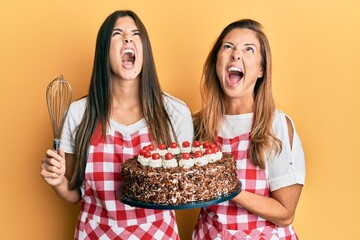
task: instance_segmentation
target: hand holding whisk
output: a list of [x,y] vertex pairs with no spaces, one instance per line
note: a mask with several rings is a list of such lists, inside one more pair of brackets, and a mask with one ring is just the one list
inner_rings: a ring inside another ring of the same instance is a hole
[[71,103],[72,91],[70,84],[64,79],[62,74],[47,85],[46,96],[47,105],[53,130],[53,134],[54,138],[53,143],[53,148],[58,154],[59,150],[62,130],[64,122],[70,103]]

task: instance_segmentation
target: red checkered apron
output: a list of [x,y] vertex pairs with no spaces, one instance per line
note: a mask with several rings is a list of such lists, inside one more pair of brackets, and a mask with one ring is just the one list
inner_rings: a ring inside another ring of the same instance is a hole
[[[193,239],[207,239],[211,240],[218,239],[261,239],[265,240],[286,239],[292,240],[297,238],[295,233],[291,225],[285,228],[279,227],[264,219],[249,212],[240,206],[231,201],[227,201],[222,203],[201,209],[198,221],[193,234]],[[266,171],[261,169],[253,164],[248,157],[249,145],[249,132],[231,139],[225,139],[221,137],[217,137],[217,144],[221,147],[223,152],[231,152],[237,160],[237,174],[242,183],[243,190],[264,196],[269,196],[269,189]]]
[[131,207],[122,203],[116,199],[116,191],[122,183],[121,164],[138,153],[140,149],[150,143],[150,136],[146,127],[132,134],[123,134],[115,130],[109,129],[106,136],[106,142],[101,135],[101,126],[98,126],[91,141],[90,146],[86,169],[85,180],[85,193],[81,202],[81,208],[76,230],[75,235],[75,239],[85,239],[89,240],[110,239],[179,239],[178,230],[174,211],[165,211]]

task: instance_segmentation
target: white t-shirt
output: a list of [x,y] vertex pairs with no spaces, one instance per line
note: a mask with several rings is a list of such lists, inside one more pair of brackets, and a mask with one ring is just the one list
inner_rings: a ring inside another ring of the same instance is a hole
[[[164,105],[174,129],[179,144],[185,141],[192,142],[194,133],[191,113],[189,109],[186,104],[182,101],[164,92]],[[61,142],[61,146],[66,153],[75,153],[75,138],[77,129],[82,119],[86,106],[87,98],[83,98],[76,101],[71,104],[66,118],[64,124]],[[110,128],[113,128],[125,135],[129,135],[142,129],[147,127],[145,119],[143,118],[133,124],[129,125],[124,125],[113,120],[110,120]],[[173,135],[171,131],[172,140],[174,140]]]
[[[269,183],[270,192],[281,188],[295,184],[304,184],[305,180],[305,161],[304,154],[301,142],[294,125],[292,121],[291,121],[293,129],[293,138],[292,149],[290,145],[287,122],[286,117],[290,118],[279,110],[276,110],[275,116],[272,124],[274,135],[282,141],[282,150],[279,155],[269,154],[266,163],[266,172]],[[220,129],[219,136],[229,139],[233,138],[242,134],[250,132],[253,118],[253,113],[247,113],[249,114],[231,115],[225,115],[225,119]]]

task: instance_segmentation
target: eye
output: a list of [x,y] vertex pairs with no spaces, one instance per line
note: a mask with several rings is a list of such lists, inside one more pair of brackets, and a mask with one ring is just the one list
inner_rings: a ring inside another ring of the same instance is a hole
[[245,48],[246,52],[249,52],[254,53],[254,49],[251,47],[247,47]]
[[133,34],[133,36],[140,36],[140,32],[139,31],[135,31]]
[[119,31],[113,31],[112,37],[113,35],[113,37],[117,35],[121,35],[122,33]]
[[231,44],[227,43],[225,43],[223,47],[223,49],[226,49],[224,50],[229,49],[233,49],[233,46]]

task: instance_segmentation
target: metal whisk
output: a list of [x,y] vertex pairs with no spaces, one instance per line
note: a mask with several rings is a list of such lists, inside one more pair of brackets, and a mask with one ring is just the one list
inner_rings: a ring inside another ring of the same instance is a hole
[[53,143],[53,148],[57,153],[59,150],[62,130],[64,122],[70,103],[71,103],[72,91],[70,84],[64,79],[62,74],[47,85],[46,96],[47,105],[53,130],[53,134],[54,138]]

